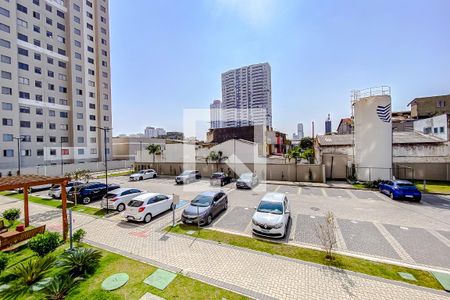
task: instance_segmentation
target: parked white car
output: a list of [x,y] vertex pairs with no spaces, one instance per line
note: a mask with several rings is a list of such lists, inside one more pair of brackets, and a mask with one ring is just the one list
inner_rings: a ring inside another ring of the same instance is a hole
[[142,180],[151,178],[155,178],[157,177],[157,173],[155,170],[151,169],[145,169],[147,170],[142,170],[136,173],[130,175],[129,179],[131,180],[129,181]]
[[108,207],[108,209],[116,210],[120,212],[124,211],[126,209],[126,205],[135,197],[145,192],[139,189],[135,188],[119,188],[109,192],[102,198],[101,203],[101,207],[104,208]]
[[148,224],[152,219],[152,218],[170,209],[175,209],[175,205],[173,203],[173,196],[169,195],[165,195],[156,193],[145,193],[134,198],[129,202],[125,211],[124,212],[124,217],[129,221],[142,221]]
[[[48,193],[49,196],[53,198],[57,199],[61,198],[61,185],[57,184],[59,185],[53,185],[50,189]],[[66,186],[66,190],[67,194],[74,186],[82,185],[84,183],[77,181],[70,181]]]
[[259,204],[252,218],[252,230],[254,234],[269,237],[275,237],[282,238],[286,236],[287,231],[290,218],[290,206],[287,198],[284,193],[269,192],[264,195]]

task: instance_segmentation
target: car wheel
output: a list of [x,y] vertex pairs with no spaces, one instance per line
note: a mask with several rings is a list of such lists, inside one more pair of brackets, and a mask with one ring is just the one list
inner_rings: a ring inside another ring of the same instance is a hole
[[210,215],[208,215],[207,220],[207,225],[210,225],[212,221],[212,216]]
[[89,197],[85,197],[82,199],[82,203],[84,204],[88,204],[92,201],[91,200]]
[[170,209],[171,210],[173,211],[174,209],[175,211],[176,205],[172,203]]
[[156,178],[158,176],[155,174],[154,173],[153,178]]
[[121,212],[125,210],[125,206],[122,202],[122,204],[119,204],[117,208],[118,211]]
[[228,202],[226,201],[224,205],[224,210],[227,210],[228,208]]
[[145,223],[149,223],[151,221],[152,217],[150,213],[146,215],[145,214],[144,221]]
[[395,197],[393,192],[390,192],[390,198],[393,200],[395,200]]

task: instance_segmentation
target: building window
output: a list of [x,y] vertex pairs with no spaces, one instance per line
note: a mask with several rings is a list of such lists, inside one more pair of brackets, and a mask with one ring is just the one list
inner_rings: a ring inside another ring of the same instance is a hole
[[74,22],[80,24],[80,18],[76,16],[74,16]]
[[10,57],[5,55],[1,55],[0,57],[0,61],[3,63],[7,64],[11,64],[11,59]]
[[47,72],[48,77],[49,77],[53,78],[54,76],[54,72],[49,70]]
[[75,34],[80,36],[81,35],[81,31],[79,29],[75,28],[74,27],[74,32]]
[[41,45],[41,44],[40,40],[34,39],[33,42],[34,45],[40,47]]
[[60,124],[60,129],[66,131],[68,131],[68,124]]
[[1,71],[1,78],[11,80],[12,76],[10,72],[5,71]]
[[35,81],[35,87],[42,88],[42,81]]
[[4,102],[2,102],[2,110],[11,111],[13,110],[13,106],[12,103]]
[[50,117],[54,117],[56,114],[54,110],[49,110],[49,112],[48,113]]
[[39,67],[35,67],[34,70],[35,73],[38,74],[42,74],[42,69]]
[[76,101],[76,106],[79,107],[83,107],[83,102],[79,100]]
[[21,91],[19,91],[19,98],[26,99],[30,99],[30,93]]
[[60,112],[60,117],[63,118],[68,118],[68,113],[66,112]]
[[25,85],[29,85],[29,79],[24,77],[20,77],[19,75],[18,79],[18,83],[21,84]]
[[43,156],[44,154],[44,150],[42,149],[38,149],[36,153],[38,157],[39,156]]
[[20,121],[20,127],[23,128],[30,128],[31,126],[31,122],[29,121]]
[[8,25],[1,23],[0,24],[0,30],[6,32],[6,33],[10,33],[10,27]]
[[31,156],[31,150],[29,149],[25,149],[21,150],[21,156]]
[[13,141],[13,135],[11,134],[3,134],[3,142],[9,142]]
[[77,143],[82,144],[84,143],[84,137],[77,137]]
[[14,150],[10,149],[6,149],[4,150],[3,151],[3,156],[6,157],[14,157]]
[[30,112],[30,108],[25,106],[20,106],[19,108],[19,112],[22,113],[24,113],[29,114]]
[[54,123],[49,123],[49,129],[52,130],[56,130],[56,124]]
[[27,9],[26,7],[22,5],[17,3],[17,10],[23,13],[27,14]]
[[61,143],[68,143],[69,140],[68,137],[61,137],[60,140]]
[[51,31],[47,31],[46,34],[47,37],[52,38],[53,37],[53,33]]
[[75,39],[74,44],[76,47],[81,47],[81,42],[76,40]]
[[84,155],[84,149],[79,149],[77,150],[78,154],[79,155]]
[[54,61],[54,59],[50,57],[47,57],[47,62],[52,65],[53,65]]
[[35,25],[33,25],[33,31],[39,33],[40,33],[40,27]]
[[53,105],[56,101],[55,102],[55,97],[51,96],[49,96],[48,99],[48,103],[53,103]]
[[18,49],[18,53],[19,55],[28,56],[28,50],[24,49],[19,47]]
[[43,109],[41,108],[36,108],[36,115],[43,115]]
[[7,87],[2,87],[1,90],[3,95],[12,95],[12,89]]
[[44,142],[44,137],[42,136],[37,136],[36,138],[36,142]]
[[46,18],[46,22],[48,25],[52,25],[52,19],[51,19],[47,17]]
[[2,15],[6,17],[9,17],[10,15],[10,14],[9,10],[6,9],[2,7],[0,7],[0,15]]
[[43,98],[42,95],[35,95],[35,100],[38,101],[42,101]]
[[58,66],[62,68],[66,68],[66,63],[64,62],[58,61]]
[[433,128],[434,135],[435,134],[439,133],[438,132],[438,128],[436,127],[437,128]]
[[91,137],[90,139],[90,143],[93,144],[97,143],[96,142],[96,138],[95,137]]
[[7,48],[10,48],[11,46],[9,41],[2,39],[0,39],[0,46]]
[[82,125],[77,125],[77,131],[84,131],[84,126]]
[[56,156],[56,149],[50,149],[50,155],[52,156]]
[[63,93],[67,93],[67,88],[65,87],[60,86],[59,88],[59,92]]
[[91,115],[90,114],[89,119],[95,121],[96,120],[96,116],[95,115]]
[[439,108],[444,108],[446,105],[445,100],[440,100],[436,102],[438,103],[437,104],[436,107]]
[[33,17],[39,20],[40,18],[40,14],[37,12],[33,11]]
[[63,31],[65,31],[65,26],[63,24],[57,23],[57,28]]
[[90,126],[90,130],[91,132],[95,132],[96,131],[96,127],[94,126]]
[[89,103],[89,108],[91,109],[95,109],[95,104],[91,103]]
[[77,119],[83,119],[83,113],[77,113]]
[[88,29],[93,30],[93,26],[91,24],[87,23],[86,26]]
[[44,122],[36,122],[36,128],[39,129],[43,129],[44,128],[43,123]]
[[4,118],[2,120],[2,125],[5,126],[13,126],[13,121],[12,119]]
[[57,16],[61,17],[59,18],[64,18],[65,17],[64,12],[57,10]]
[[21,142],[31,142],[31,136],[29,135],[21,135],[20,138]]
[[54,143],[56,143],[56,137],[52,136],[49,137],[49,142]]
[[445,128],[444,127],[444,126],[440,127],[439,126],[439,131],[440,133],[444,133]]
[[47,3],[45,7],[47,11],[52,12],[52,7],[48,4]]
[[39,60],[40,62],[41,58],[41,54],[37,53],[34,53],[34,59]]

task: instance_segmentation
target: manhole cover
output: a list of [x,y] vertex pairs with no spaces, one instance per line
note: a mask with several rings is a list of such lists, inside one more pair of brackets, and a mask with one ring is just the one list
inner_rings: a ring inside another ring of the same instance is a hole
[[316,207],[311,207],[310,209],[314,211],[320,211],[320,209]]
[[126,284],[129,279],[129,275],[126,273],[118,273],[112,275],[105,279],[102,283],[102,289],[109,291],[111,291],[117,289]]

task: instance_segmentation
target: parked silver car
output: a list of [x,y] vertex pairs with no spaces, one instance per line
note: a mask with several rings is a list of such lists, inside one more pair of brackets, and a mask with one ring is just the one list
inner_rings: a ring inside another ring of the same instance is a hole
[[[59,185],[53,185],[50,189],[48,193],[49,196],[56,199],[57,198],[61,198],[61,186]],[[67,193],[73,189],[76,186],[82,185],[84,183],[77,181],[70,181],[66,186],[66,191]]]
[[259,181],[259,179],[255,173],[243,173],[236,182],[236,187],[237,189],[244,188],[252,189],[254,186],[258,185]]
[[290,219],[290,208],[288,200],[284,193],[269,192],[264,195],[259,204],[252,218],[252,230],[254,234],[269,237],[275,237],[282,238],[286,236]]
[[101,203],[101,207],[104,208],[108,207],[108,209],[116,210],[120,212],[124,211],[128,203],[135,197],[145,192],[139,189],[135,188],[118,188],[107,193],[102,199]]
[[201,175],[199,171],[197,170],[186,170],[176,177],[175,180],[176,184],[185,184],[201,179]]

